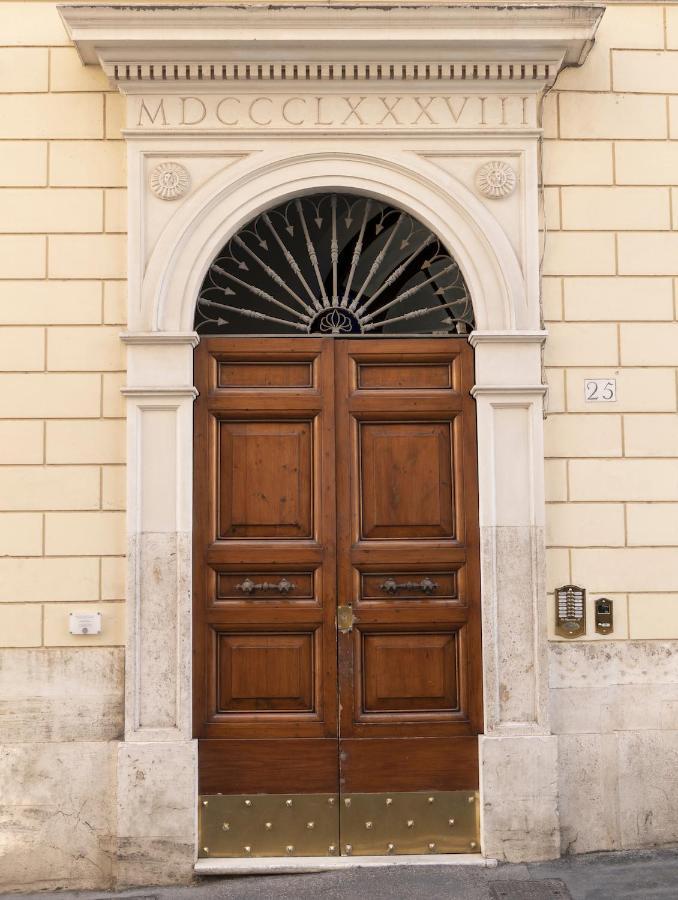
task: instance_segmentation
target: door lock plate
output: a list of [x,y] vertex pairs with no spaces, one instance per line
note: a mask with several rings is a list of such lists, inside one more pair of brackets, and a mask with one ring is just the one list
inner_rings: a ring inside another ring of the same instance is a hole
[[337,606],[337,624],[338,630],[342,633],[348,633],[352,630],[355,619],[352,604]]

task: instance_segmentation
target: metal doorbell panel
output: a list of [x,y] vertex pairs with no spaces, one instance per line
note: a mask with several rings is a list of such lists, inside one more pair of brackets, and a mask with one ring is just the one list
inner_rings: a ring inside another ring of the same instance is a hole
[[567,638],[574,638],[586,634],[586,590],[581,587],[569,584],[556,589],[555,594],[555,630],[558,635]]
[[612,634],[613,630],[613,601],[608,598],[602,597],[595,600],[595,627],[596,633],[605,635]]

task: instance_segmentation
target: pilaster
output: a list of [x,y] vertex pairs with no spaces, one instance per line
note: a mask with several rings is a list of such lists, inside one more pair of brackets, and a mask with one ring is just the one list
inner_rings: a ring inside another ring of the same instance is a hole
[[512,861],[558,857],[559,853],[557,801],[557,742],[549,732],[546,612],[544,601],[545,591],[543,433],[543,400],[546,389],[541,380],[541,350],[546,334],[540,331],[474,332],[469,339],[476,351],[476,384],[472,392],[477,402],[479,465],[485,721],[485,736],[480,739],[481,794],[483,798],[482,835],[484,853]]
[[194,333],[136,333],[121,335],[128,348],[128,383],[123,392],[127,398],[128,522],[128,630],[126,654],[125,741],[119,745],[117,771],[118,793],[118,885],[189,881],[195,857],[197,784],[197,742],[192,740],[191,566],[192,548],[192,409],[196,391],[193,385],[193,349],[199,340]]
[[192,511],[192,407],[196,392],[193,383],[193,349],[199,338],[193,333],[127,333],[121,337],[128,346],[128,383],[123,392],[127,398],[128,524],[128,629],[126,695],[126,740],[157,741],[191,739],[191,545]]

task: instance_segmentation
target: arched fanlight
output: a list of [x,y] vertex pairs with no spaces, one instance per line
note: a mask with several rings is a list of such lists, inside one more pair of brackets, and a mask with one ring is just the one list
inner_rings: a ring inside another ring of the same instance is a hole
[[257,216],[228,241],[208,270],[197,302],[195,328],[201,334],[361,335],[464,334],[474,328],[472,304],[459,266],[432,231],[404,211],[373,198],[340,193],[324,193],[295,198]]

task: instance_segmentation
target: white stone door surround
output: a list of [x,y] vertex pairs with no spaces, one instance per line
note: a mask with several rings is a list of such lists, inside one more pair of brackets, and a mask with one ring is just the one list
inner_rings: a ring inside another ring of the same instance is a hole
[[119,750],[118,813],[120,857],[163,860],[177,879],[191,870],[196,855],[197,760],[191,720],[192,367],[194,306],[207,267],[226,240],[257,213],[295,195],[333,189],[369,194],[406,209],[436,233],[458,260],[473,299],[479,458],[485,733],[480,739],[483,854],[513,861],[559,856],[556,739],[550,734],[547,711],[544,551],[542,331],[539,296],[539,144],[541,99],[563,65],[581,64],[590,48],[603,8],[572,3],[547,7],[464,6],[342,7],[61,7],[62,15],[85,64],[100,64],[127,98],[129,227],[128,382],[128,519],[129,549],[126,731]]

